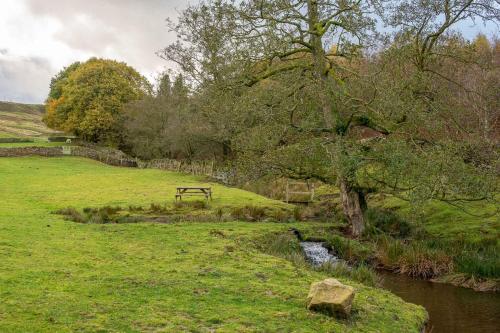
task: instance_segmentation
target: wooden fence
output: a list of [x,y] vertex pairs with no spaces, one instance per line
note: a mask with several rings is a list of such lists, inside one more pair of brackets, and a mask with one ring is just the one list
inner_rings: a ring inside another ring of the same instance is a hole
[[213,176],[215,171],[215,160],[193,161],[184,160],[164,159],[155,159],[157,160],[145,161],[138,161],[138,168],[151,168],[171,171],[187,173],[195,175],[202,175]]

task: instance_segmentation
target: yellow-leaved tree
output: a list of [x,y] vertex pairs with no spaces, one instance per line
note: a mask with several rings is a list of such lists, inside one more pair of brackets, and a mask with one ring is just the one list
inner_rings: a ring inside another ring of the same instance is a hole
[[112,60],[92,58],[83,63],[75,63],[64,69],[52,79],[50,92],[46,102],[46,113],[44,120],[49,127],[73,133],[79,137],[92,142],[104,142],[112,144],[117,144],[121,141],[120,126],[123,105],[131,101],[140,99],[151,92],[151,87],[147,80],[134,69],[125,63]]

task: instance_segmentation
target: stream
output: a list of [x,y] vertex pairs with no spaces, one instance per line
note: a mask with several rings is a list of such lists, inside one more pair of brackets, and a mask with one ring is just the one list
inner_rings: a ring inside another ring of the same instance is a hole
[[[399,275],[384,271],[379,272],[383,279],[382,287],[397,295],[408,302],[421,305],[428,311],[430,319],[427,332],[438,333],[489,333],[500,332],[500,293],[476,292],[470,289],[449,285],[414,279],[404,275]],[[339,262],[338,258],[333,255],[319,242],[301,242],[305,256],[312,265],[317,266],[327,262]]]
[[328,262],[333,263],[333,264],[339,261],[339,259],[333,255],[329,253],[328,249],[324,247],[322,243],[318,242],[301,242],[300,244],[304,252],[305,256],[312,266],[320,266]]

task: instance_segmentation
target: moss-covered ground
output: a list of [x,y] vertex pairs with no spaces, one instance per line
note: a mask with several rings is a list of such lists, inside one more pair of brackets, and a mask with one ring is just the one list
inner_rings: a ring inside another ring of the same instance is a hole
[[[0,332],[418,332],[426,316],[424,308],[406,303],[387,291],[371,288],[346,279],[341,280],[355,287],[357,292],[350,320],[340,320],[308,312],[304,303],[310,283],[326,277],[326,273],[295,266],[291,262],[259,252],[248,240],[272,232],[288,230],[293,224],[237,222],[156,224],[152,223],[122,224],[80,224],[64,220],[61,216],[50,213],[61,208],[112,205],[145,205],[172,201],[176,185],[205,184],[201,178],[167,172],[110,167],[94,161],[78,158],[51,158],[0,158]],[[213,184],[214,193],[213,207],[234,206],[250,204],[279,208],[284,204],[244,191]]]
[[[482,241],[486,238],[500,239],[500,219],[498,208],[495,203],[479,202],[471,202],[463,204],[457,207],[444,202],[436,201],[432,201],[425,205],[422,212],[418,217],[419,224],[430,234],[436,237],[448,240],[461,240],[473,243]],[[404,218],[409,218],[413,213],[409,203],[394,197],[387,196],[383,197],[378,196],[373,199],[372,203],[374,206],[395,211]]]
[[[418,214],[411,209],[411,204],[408,202],[389,195],[374,194],[368,197],[368,203],[369,207],[376,208],[393,212],[402,218],[416,224],[433,237],[451,241],[464,241],[473,243],[483,241],[485,238],[500,239],[500,211],[498,205],[500,198],[500,193],[497,197],[497,203],[481,201],[464,203],[454,206],[447,203],[435,200],[429,202],[418,209]],[[331,196],[336,204],[340,206],[339,189],[332,186],[321,186],[316,191],[317,195]]]

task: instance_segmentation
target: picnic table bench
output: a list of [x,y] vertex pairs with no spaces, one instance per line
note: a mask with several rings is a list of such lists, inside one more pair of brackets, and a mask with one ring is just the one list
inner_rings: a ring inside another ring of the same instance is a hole
[[183,196],[204,196],[206,200],[212,200],[212,192],[211,187],[177,187],[177,191],[175,196],[176,202],[178,198],[181,201]]

